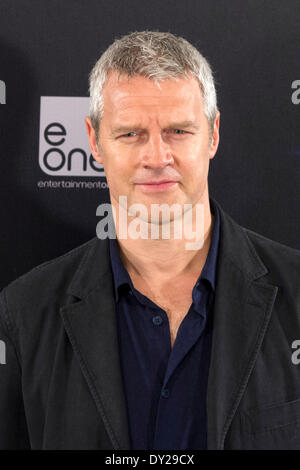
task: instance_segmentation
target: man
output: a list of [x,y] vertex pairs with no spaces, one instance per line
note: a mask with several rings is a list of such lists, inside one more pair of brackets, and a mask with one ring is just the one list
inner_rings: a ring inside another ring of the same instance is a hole
[[[6,347],[5,364],[1,364],[0,403],[0,448],[66,449],[300,449],[300,383],[298,350],[300,333],[299,252],[239,226],[209,194],[207,180],[210,161],[218,149],[220,120],[212,74],[208,63],[194,47],[185,40],[168,33],[144,31],[132,33],[114,42],[99,59],[90,75],[91,109],[86,124],[91,150],[95,159],[104,165],[113,210],[116,239],[96,237],[66,254],[37,267],[7,286],[1,293],[1,339]],[[122,236],[125,227],[137,218],[147,237]],[[188,229],[176,237],[175,225],[178,221]],[[166,225],[174,231],[165,239],[161,232]],[[156,203],[163,205],[164,213],[151,212]],[[158,237],[149,237],[153,226],[160,230]],[[202,237],[197,222],[199,212],[202,216]],[[165,209],[181,208],[180,214]]]

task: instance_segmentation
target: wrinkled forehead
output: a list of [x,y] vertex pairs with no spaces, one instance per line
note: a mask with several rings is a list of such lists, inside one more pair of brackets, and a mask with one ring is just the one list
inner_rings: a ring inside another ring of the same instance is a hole
[[148,109],[173,107],[184,108],[191,108],[200,104],[203,100],[201,91],[198,80],[194,77],[190,76],[186,78],[185,77],[167,78],[159,81],[140,75],[129,77],[114,71],[109,74],[107,79],[103,88],[103,101],[104,109],[108,112],[118,112],[133,111],[133,109],[143,108]]

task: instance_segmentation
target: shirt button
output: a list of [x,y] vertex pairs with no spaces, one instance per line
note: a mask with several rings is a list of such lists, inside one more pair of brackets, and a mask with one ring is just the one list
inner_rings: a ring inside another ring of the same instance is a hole
[[152,319],[153,324],[157,326],[161,325],[163,322],[163,318],[162,320],[161,316],[157,315],[159,316],[154,316]]
[[165,388],[165,389],[162,390],[161,393],[162,398],[168,398],[170,394],[169,390]]

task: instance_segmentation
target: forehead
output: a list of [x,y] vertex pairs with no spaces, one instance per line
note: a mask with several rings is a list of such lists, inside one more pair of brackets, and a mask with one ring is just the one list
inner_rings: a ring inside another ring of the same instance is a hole
[[118,114],[132,111],[143,108],[154,110],[170,109],[179,108],[183,109],[195,107],[199,107],[200,103],[202,104],[202,94],[198,81],[195,77],[189,76],[188,78],[182,77],[160,80],[158,86],[153,80],[139,75],[131,77],[124,75],[119,75],[115,70],[109,73],[103,89],[103,96],[104,112],[114,113],[118,111]]

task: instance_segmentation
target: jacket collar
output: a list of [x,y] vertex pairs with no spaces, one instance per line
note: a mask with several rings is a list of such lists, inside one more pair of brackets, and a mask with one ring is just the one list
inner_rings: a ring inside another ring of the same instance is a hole
[[[208,449],[224,449],[226,436],[243,394],[254,365],[269,322],[278,287],[268,284],[263,278],[268,270],[248,237],[246,229],[237,224],[214,199],[212,200],[219,210],[220,220],[220,235],[216,277],[216,290],[213,314],[214,318],[212,348],[208,382],[207,401]],[[117,328],[115,311],[114,288],[109,253],[109,239],[100,240],[96,237],[88,243],[88,248],[68,288],[68,293],[77,298],[76,302],[71,303],[61,308],[62,318],[71,343],[114,448],[119,449],[129,449],[128,426],[118,350]]]
[[277,293],[278,287],[267,283],[268,268],[263,262],[249,238],[246,229],[237,224],[215,200],[220,212],[220,228],[221,226],[219,253],[217,268],[216,293],[214,307],[214,319],[212,348],[208,382],[207,401],[208,431],[208,449],[223,449],[228,431],[246,388],[250,376],[256,361],[271,315]]

